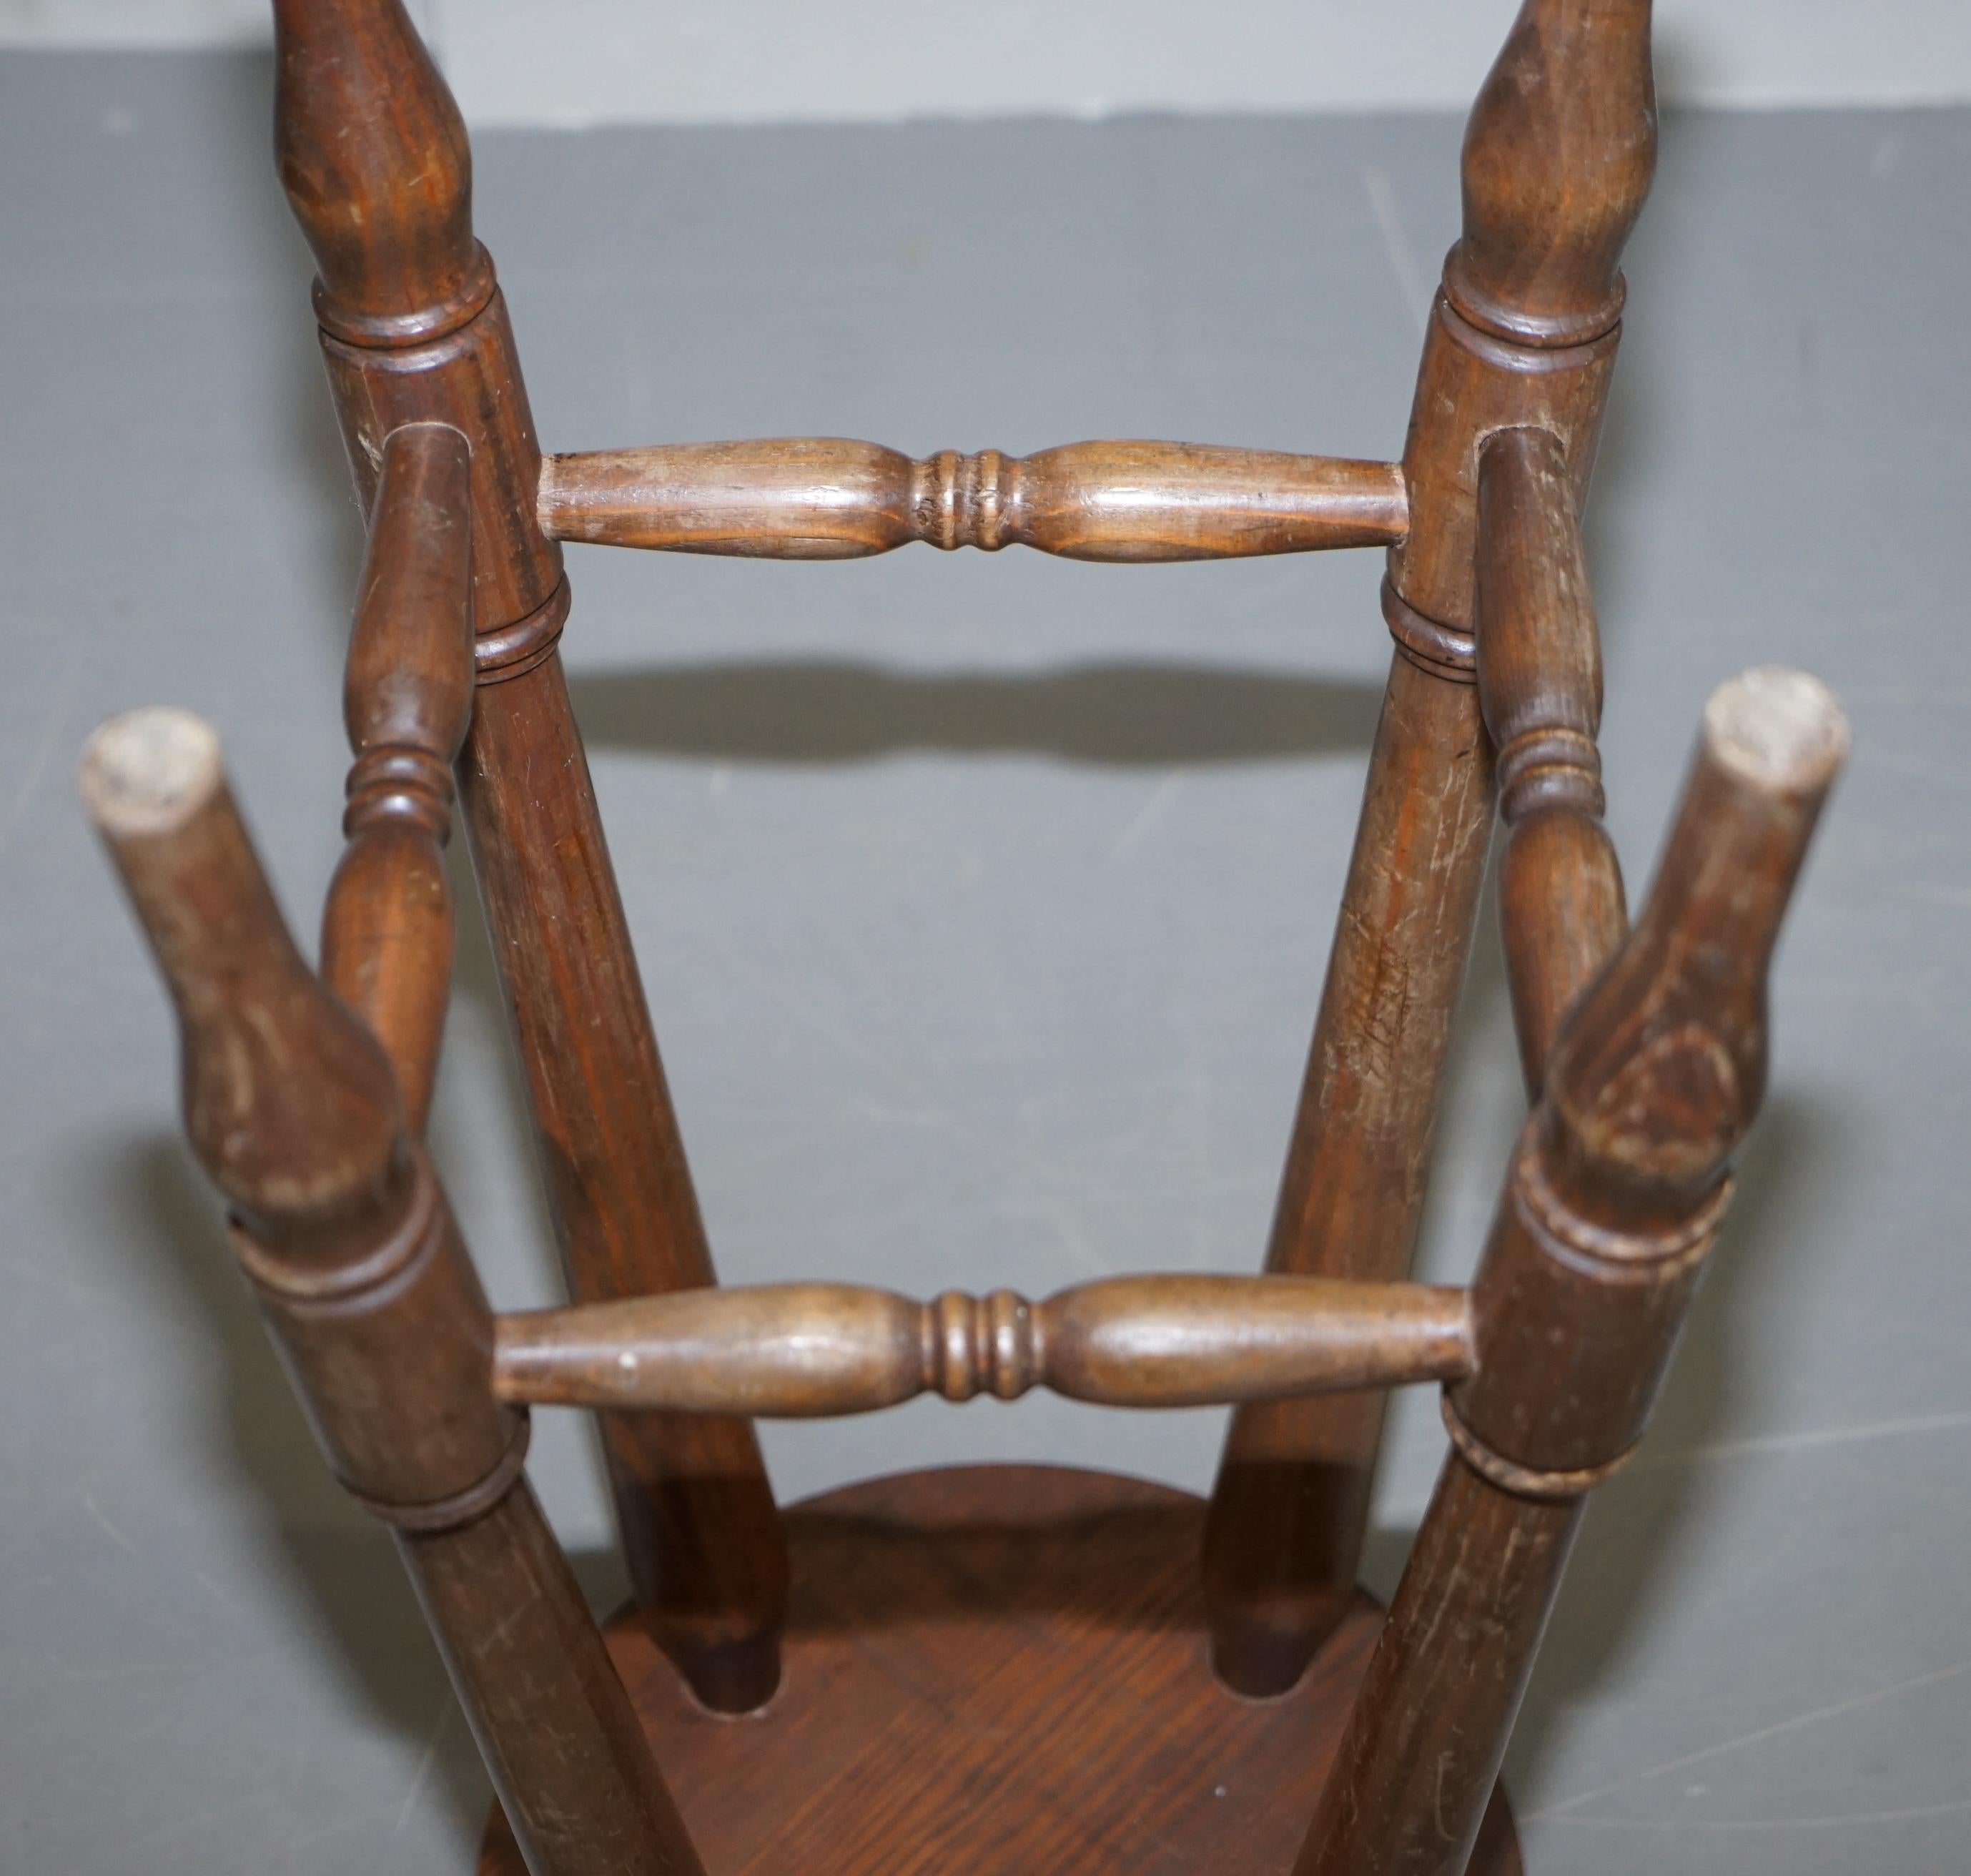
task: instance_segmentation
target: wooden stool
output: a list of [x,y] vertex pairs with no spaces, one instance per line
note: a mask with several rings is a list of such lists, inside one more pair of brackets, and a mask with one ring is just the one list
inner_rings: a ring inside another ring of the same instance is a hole
[[[1620,327],[1620,255],[1654,162],[1648,0],[1526,0],[1469,122],[1463,229],[1432,315],[1403,459],[1376,464],[1146,441],[913,460],[869,444],[814,438],[543,457],[490,258],[473,237],[464,128],[398,0],[277,0],[280,172],[318,259],[321,337],[370,530],[348,665],[347,848],[330,889],[318,974],[292,942],[233,803],[212,731],[180,712],[138,711],[96,733],[83,787],[178,1006],[189,1136],[232,1210],[234,1244],[340,1479],[393,1530],[498,1790],[483,1875],[1108,1871],[1376,1876],[1519,1868],[1497,1769],[1585,1495],[1633,1451],[1730,1194],[1728,1164],[1764,1092],[1767,966],[1818,810],[1846,753],[1846,722],[1814,679],[1777,669],[1745,673],[1714,694],[1651,892],[1633,928],[1601,811],[1599,652],[1578,524]],[[806,559],[867,555],[915,540],[1132,562],[1381,545],[1394,656],[1265,1275],[1128,1276],[1028,1301],[1005,1291],[918,1302],[839,1284],[717,1288],[561,669],[564,541]],[[447,995],[454,921],[443,866],[455,769],[546,1163],[572,1306],[494,1315],[422,1145]],[[1118,1405],[1236,1405],[1211,1501],[1092,1472],[991,1467],[911,1474],[777,1511],[750,1422],[1043,1386]],[[1455,997],[1464,969],[1496,802],[1506,826],[1500,901],[1530,1114],[1468,1289],[1408,1282]],[[637,1598],[604,1636],[593,1623],[523,1470],[532,1405],[598,1409]],[[1385,1388],[1439,1383],[1451,1451],[1387,1617],[1354,1587]]]

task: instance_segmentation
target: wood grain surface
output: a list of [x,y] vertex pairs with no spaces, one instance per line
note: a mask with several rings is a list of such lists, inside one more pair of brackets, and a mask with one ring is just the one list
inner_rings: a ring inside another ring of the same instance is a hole
[[[1493,817],[1492,756],[1474,689],[1479,457],[1486,439],[1501,429],[1535,426],[1556,438],[1579,506],[1591,473],[1624,302],[1619,257],[1649,191],[1657,142],[1648,0],[1525,0],[1468,120],[1461,159],[1463,224],[1429,321],[1402,462],[1409,527],[1390,550],[1383,611],[1397,647],[1267,1256],[1269,1272],[1393,1279],[1406,1274],[1416,1243],[1453,1012],[1466,967]],[[1256,1694],[1291,1685],[1356,1577],[1383,1414],[1378,1396],[1343,1394],[1240,1409],[1233,1418],[1216,1490],[1207,1564],[1221,1669]]]
[[1549,432],[1520,428],[1501,431],[1488,441],[1481,459],[1477,582],[1482,624],[1478,637],[1478,692],[1496,757],[1500,816],[1507,830],[1500,864],[1499,903],[1515,1027],[1529,1095],[1537,1099],[1552,1043],[1568,1009],[1618,947],[1628,928],[1620,862],[1602,819],[1605,805],[1598,747],[1603,681],[1597,622],[1565,448]]
[[1640,917],[1615,956],[1572,1007],[1546,1067],[1542,1098],[1513,1155],[1474,1287],[1480,1356],[1473,1377],[1446,1390],[1444,1413],[1453,1441],[1348,1725],[1295,1876],[1461,1876],[1475,1844],[1588,1492],[1627,1464],[1641,1435],[1731,1195],[1730,1161],[1758,1109],[1766,1080],[1767,967],[1819,815],[1849,747],[1846,717],[1826,686],[1799,673],[1769,667],[1744,673],[1713,692],[1679,809]]
[[442,851],[451,830],[454,764],[471,719],[474,691],[468,493],[471,448],[463,435],[448,426],[419,423],[393,432],[386,442],[346,669],[344,714],[354,761],[346,784],[345,848],[324,904],[321,950],[322,979],[370,1025],[393,1063],[412,1135],[422,1136],[433,1091],[454,960],[455,917]]
[[85,802],[125,888],[179,1016],[185,1129],[199,1162],[230,1203],[233,1246],[332,1468],[344,1487],[393,1532],[494,1786],[519,1823],[533,1876],[699,1876],[699,1868],[572,1574],[523,1476],[526,1422],[491,1396],[491,1313],[436,1174],[411,1137],[389,1061],[366,1023],[310,972],[295,946],[226,783],[216,735],[187,712],[154,708],[112,719],[91,738],[82,775]]
[[946,550],[968,546],[992,552],[1015,543],[1068,558],[1099,562],[1145,562],[1224,558],[1395,543],[1408,525],[1405,487],[1399,464],[1157,441],[1096,441],[1057,447],[1022,459],[989,450],[968,455],[948,450],[918,461],[876,444],[829,437],[655,446],[545,458],[541,470],[539,519],[549,538],[650,549],[795,559],[856,559],[919,540]]
[[[637,1617],[611,1625],[609,1643],[711,1876],[1286,1876],[1380,1622],[1376,1606],[1359,1594],[1300,1685],[1284,1699],[1253,1702],[1226,1691],[1210,1673],[1197,1565],[1203,1503],[1168,1488],[1097,1473],[1044,1467],[969,1466],[863,1482],[796,1507],[786,1515],[793,1568],[782,1685],[764,1711],[739,1718],[715,1717],[696,1705]],[[1518,1876],[1521,1867],[1506,1806],[1497,1803],[1471,1867],[1474,1876]],[[497,1811],[479,1864],[479,1876],[525,1876]]]
[[801,1418],[872,1412],[931,1391],[959,1403],[989,1392],[1009,1401],[1039,1386],[1078,1399],[1123,1407],[1168,1409],[1316,1391],[1463,1379],[1472,1367],[1467,1292],[1419,1285],[1360,1285],[1305,1278],[1168,1273],[1099,1279],[1035,1302],[1005,1289],[981,1297],[950,1291],[926,1304],[868,1286],[807,1282],[703,1290],[507,1315],[496,1324],[495,1390],[507,1401]]
[[[459,793],[500,979],[526,1074],[556,1234],[572,1293],[582,1301],[700,1287],[715,1282],[713,1266],[563,674],[558,641],[570,604],[560,549],[535,519],[541,457],[510,323],[490,258],[472,234],[470,145],[462,116],[399,0],[277,0],[276,152],[289,204],[321,268],[314,299],[331,391],[363,510],[375,510],[387,438],[407,425],[448,425],[468,445],[472,607],[477,689],[458,773]],[[624,1545],[640,1594],[664,1611],[669,1638],[708,1698],[743,1710],[771,1690],[785,1561],[757,1441],[741,1422],[652,1415],[603,1419],[601,1432]]]

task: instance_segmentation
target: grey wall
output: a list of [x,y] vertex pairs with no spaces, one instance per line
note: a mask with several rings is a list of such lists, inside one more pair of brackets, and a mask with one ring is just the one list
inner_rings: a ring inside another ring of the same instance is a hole
[[[1610,820],[1640,890],[1707,690],[1749,662],[1796,661],[1841,690],[1857,740],[1779,963],[1770,1107],[1647,1453],[1594,1506],[1510,1763],[1535,1870],[1960,1876],[1971,1845],[1971,1448],[1963,921],[1971,893],[1966,591],[1971,112],[1672,117],[1660,186],[1631,257],[1632,313],[1591,525],[1608,653]],[[159,700],[209,715],[297,927],[308,932],[339,842],[338,664],[360,542],[309,330],[307,265],[268,174],[262,58],[0,58],[0,1866],[47,1876],[461,1870],[486,1793],[386,1541],[333,1490],[231,1271],[214,1208],[178,1145],[164,1002],[73,800],[76,750],[105,713]],[[1139,570],[911,550],[863,565],[779,566],[577,553],[568,660],[689,1146],[725,1273],[1034,1288],[1129,1267],[1252,1269],[1264,1237],[1387,656],[1370,555]],[[1455,223],[1455,118],[1386,116],[484,136],[478,187],[550,447],[807,431],[1016,451],[1091,435],[1169,435],[1376,456],[1399,446],[1429,280]],[[1070,1457],[1203,1487],[1219,1416],[1126,1417],[1041,1399],[768,1431],[775,1480],[790,1497],[866,1472],[966,1457]],[[554,1284],[483,940],[466,943],[432,1136],[497,1303],[544,1301]],[[1422,1265],[1451,1281],[1468,1272],[1521,1108],[1490,924],[1470,983]],[[598,1601],[620,1593],[591,1446],[574,1416],[541,1415],[535,1473]],[[1400,1403],[1370,1568],[1389,1588],[1442,1449],[1432,1400]]]
[[[1513,0],[999,0],[985,6],[901,5],[888,0],[406,0],[476,123],[524,124],[894,119],[949,115],[1464,107],[1516,10]],[[1737,108],[1971,99],[1971,8],[1949,0],[1657,0],[1655,22],[1666,91],[1683,102]],[[211,46],[259,41],[267,34],[267,0],[0,0],[0,44]]]

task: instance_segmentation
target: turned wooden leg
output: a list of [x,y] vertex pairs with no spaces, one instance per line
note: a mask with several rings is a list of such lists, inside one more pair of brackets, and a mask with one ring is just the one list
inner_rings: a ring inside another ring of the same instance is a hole
[[[1491,823],[1491,764],[1469,671],[1438,676],[1399,647],[1370,759],[1370,777],[1265,1267],[1272,1273],[1386,1279],[1407,1272],[1417,1231],[1451,1016],[1465,970]],[[1367,1392],[1247,1405],[1234,1414],[1206,1527],[1204,1566],[1217,1672],[1240,1691],[1263,1695],[1290,1688],[1347,1604],[1354,1583],[1386,1396]]]
[[452,826],[453,767],[471,716],[473,696],[468,443],[449,425],[408,425],[386,439],[347,667],[344,712],[355,761],[348,777],[344,826],[349,842],[327,894],[322,927],[322,979],[368,1023],[391,1058],[413,1136],[422,1137],[433,1090],[454,951],[454,908],[442,853]]
[[[1585,495],[1621,315],[1620,251],[1647,194],[1656,144],[1647,0],[1526,0],[1469,121],[1463,155],[1464,227],[1429,323],[1404,458],[1409,531],[1390,553],[1383,610],[1399,647],[1266,1264],[1272,1271],[1389,1278],[1403,1275],[1414,1249],[1452,1008],[1466,963],[1490,822],[1490,759],[1472,689],[1479,451],[1487,436],[1507,428],[1536,426],[1558,439],[1578,503]],[[1204,1565],[1219,1670],[1234,1687],[1258,1695],[1292,1685],[1338,1616],[1357,1572],[1382,1418],[1380,1399],[1340,1397],[1305,1405],[1240,1410],[1229,1435],[1208,1523]]]
[[[712,1285],[716,1280],[558,657],[550,656],[510,682],[482,666],[477,712],[460,773],[473,851],[533,1102],[575,1296],[593,1301]],[[785,1548],[751,1423],[730,1415],[604,1415],[601,1431],[633,1578],[700,1697],[716,1708],[743,1711],[763,1703],[778,1679],[777,1639],[786,1592]]]
[[[535,511],[541,461],[506,311],[489,258],[471,234],[469,145],[454,104],[396,0],[275,0],[279,85],[276,140],[284,184],[321,270],[315,299],[329,374],[366,512],[373,505],[385,439],[409,424],[450,425],[470,445],[474,646],[481,684],[461,766],[464,805],[503,982],[517,1028],[570,1288],[585,1301],[702,1286],[715,1280],[555,648],[568,603],[559,546],[541,532]],[[647,1417],[602,1424],[619,1519],[637,1590],[702,1699],[725,1709],[755,1706],[773,1690],[785,1589],[785,1550],[757,1442],[745,1422]]]
[[1477,591],[1482,619],[1480,696],[1497,763],[1500,813],[1506,827],[1499,898],[1516,1031],[1529,1096],[1537,1099],[1561,1021],[1626,935],[1627,915],[1620,865],[1602,819],[1605,806],[1597,738],[1602,702],[1598,631],[1564,448],[1543,429],[1499,431],[1487,442],[1481,462]]
[[164,973],[181,1020],[185,1122],[195,1152],[233,1207],[233,1246],[333,1467],[347,1490],[392,1529],[533,1876],[698,1876],[699,1864],[578,1587],[522,1474],[528,1422],[492,1392],[493,1320],[441,1187],[409,1132],[389,1060],[363,1021],[321,985],[295,951],[233,804],[210,729],[184,713],[153,709],[115,720],[93,739],[84,767],[84,793]]
[[1296,1867],[1296,1876],[1460,1876],[1470,1858],[1587,1493],[1626,1462],[1642,1431],[1730,1197],[1729,1160],[1758,1109],[1766,1079],[1765,985],[1772,949],[1816,816],[1846,751],[1846,721],[1823,687],[1796,673],[1761,671],[1723,686],[1707,708],[1697,758],[1637,927],[1569,1017],[1546,1069],[1544,1095],[1514,1154],[1474,1287],[1476,1372],[1446,1390],[1444,1414],[1453,1444]]

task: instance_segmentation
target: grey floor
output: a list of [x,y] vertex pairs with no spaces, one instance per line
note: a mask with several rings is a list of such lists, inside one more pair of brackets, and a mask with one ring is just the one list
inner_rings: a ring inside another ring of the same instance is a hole
[[[1611,821],[1640,888],[1708,689],[1749,662],[1800,663],[1843,693],[1857,740],[1779,963],[1773,1088],[1735,1218],[1641,1461],[1596,1501],[1510,1758],[1533,1870],[1960,1876],[1971,1864],[1971,1302],[1962,926],[1971,905],[1970,113],[1671,118],[1657,194],[1631,255],[1632,314],[1591,526],[1607,647]],[[486,1787],[385,1540],[331,1488],[228,1262],[212,1203],[178,1144],[165,1006],[73,798],[75,751],[102,715],[155,699],[210,715],[295,921],[310,929],[339,839],[338,661],[360,540],[312,347],[305,261],[269,173],[264,59],[15,56],[0,61],[0,517],[8,576],[0,605],[0,1868],[44,1876],[464,1871]],[[913,550],[863,565],[798,567],[575,555],[572,678],[706,1210],[729,1278],[830,1273],[930,1291],[1142,1268],[1253,1268],[1265,1233],[1386,659],[1371,555],[1140,571]],[[1399,448],[1428,288],[1456,217],[1455,120],[1373,118],[490,135],[480,142],[480,224],[503,269],[549,447],[803,432],[868,435],[919,451],[1140,434],[1379,456]],[[783,1493],[938,1458],[1071,1457],[1202,1487],[1220,1435],[1215,1414],[1123,1417],[1039,1399],[767,1432]],[[463,956],[434,1138],[498,1302],[548,1299],[552,1275],[483,940]],[[1490,924],[1469,988],[1423,1263],[1448,1279],[1468,1270],[1521,1106]],[[536,1474],[598,1601],[619,1589],[591,1448],[572,1417],[542,1416]],[[1397,1412],[1370,1573],[1391,1585],[1442,1450],[1433,1402],[1416,1395]]]

